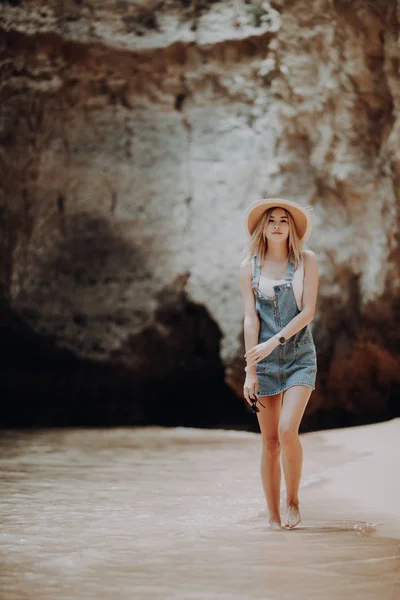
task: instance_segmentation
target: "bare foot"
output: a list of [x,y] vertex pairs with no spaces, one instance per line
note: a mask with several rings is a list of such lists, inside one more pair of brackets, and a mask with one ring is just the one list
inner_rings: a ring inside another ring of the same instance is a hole
[[270,518],[268,527],[270,530],[277,531],[282,529],[282,525],[281,524],[280,519],[274,518]]
[[292,504],[287,507],[286,520],[286,527],[291,529],[292,528],[293,528],[301,522],[301,517],[298,505],[294,504]]

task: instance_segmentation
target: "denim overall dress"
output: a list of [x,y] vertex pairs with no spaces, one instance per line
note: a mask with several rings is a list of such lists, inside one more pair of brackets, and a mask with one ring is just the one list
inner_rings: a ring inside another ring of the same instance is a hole
[[[256,372],[258,379],[258,396],[270,396],[281,392],[295,385],[305,385],[315,389],[317,366],[316,350],[309,323],[299,331],[288,339],[283,345],[279,344],[267,357],[256,363]],[[276,334],[301,312],[297,305],[292,282],[294,271],[294,265],[292,261],[288,262],[285,278],[285,283],[281,283],[274,286],[274,297],[270,298],[262,294],[259,289],[260,265],[256,254],[252,258],[252,286],[256,300],[256,309],[260,322],[258,343],[266,341]]]

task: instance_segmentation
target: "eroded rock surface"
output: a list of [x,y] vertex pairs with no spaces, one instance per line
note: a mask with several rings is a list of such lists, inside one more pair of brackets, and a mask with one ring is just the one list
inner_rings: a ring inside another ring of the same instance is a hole
[[[239,399],[243,382],[243,310],[237,271],[245,238],[242,224],[245,207],[258,197],[280,195],[314,206],[314,229],[309,245],[317,254],[320,268],[319,306],[313,329],[319,353],[319,379],[304,424],[311,427],[357,422],[398,414],[394,399],[399,388],[399,130],[399,9],[396,2],[305,1],[243,2],[193,1],[135,2],[19,1],[2,2],[0,15],[1,41],[1,289],[5,305],[33,331],[82,361],[128,370],[132,389],[151,386],[154,367],[161,382],[182,377],[195,383],[211,373],[224,378]],[[233,400],[227,391],[227,412]]]

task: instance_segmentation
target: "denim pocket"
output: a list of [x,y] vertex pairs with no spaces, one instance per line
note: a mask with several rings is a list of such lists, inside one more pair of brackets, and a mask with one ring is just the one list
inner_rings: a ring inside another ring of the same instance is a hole
[[299,366],[303,366],[308,367],[316,365],[316,352],[315,345],[313,341],[303,340],[305,341],[295,343],[294,347],[295,353],[295,361]]

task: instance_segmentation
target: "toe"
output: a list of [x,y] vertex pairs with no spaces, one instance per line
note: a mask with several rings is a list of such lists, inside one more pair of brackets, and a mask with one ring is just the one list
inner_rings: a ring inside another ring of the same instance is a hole
[[299,511],[297,507],[292,507],[292,506],[288,508],[286,519],[286,527],[290,528],[294,528],[301,520],[300,512]]

